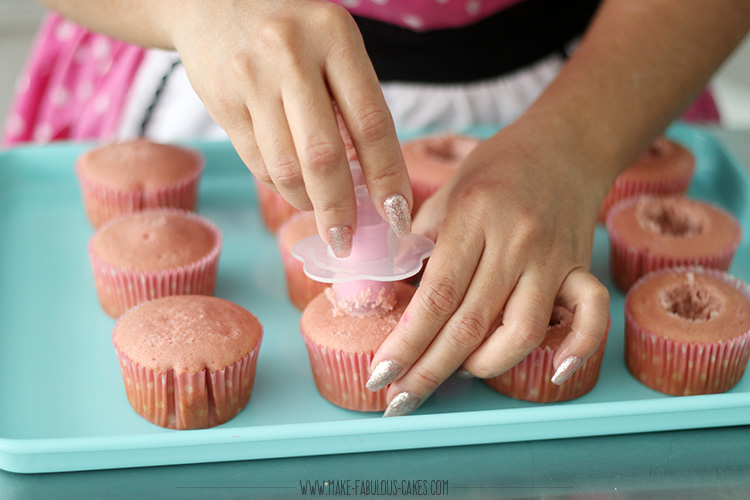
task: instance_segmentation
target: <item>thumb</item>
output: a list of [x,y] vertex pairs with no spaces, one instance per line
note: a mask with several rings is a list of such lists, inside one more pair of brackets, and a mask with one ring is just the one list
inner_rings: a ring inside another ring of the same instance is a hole
[[449,190],[444,186],[424,202],[420,207],[413,219],[412,226],[412,233],[422,235],[430,239],[435,242],[445,219],[447,212],[447,206]]

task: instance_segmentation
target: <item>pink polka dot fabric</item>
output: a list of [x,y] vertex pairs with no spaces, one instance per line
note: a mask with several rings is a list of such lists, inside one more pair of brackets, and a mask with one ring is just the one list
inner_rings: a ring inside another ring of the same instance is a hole
[[[110,140],[116,134],[130,88],[145,56],[145,49],[91,32],[55,14],[49,14],[43,22],[26,68],[19,81],[17,93],[6,121],[2,146],[7,147],[27,142],[44,143],[55,140]],[[332,0],[347,8],[351,13],[419,31],[466,26],[518,3],[524,0]],[[683,119],[694,122],[716,123],[720,121],[717,107],[709,92],[703,92],[694,104],[684,114]],[[163,75],[152,75],[159,79]]]
[[332,0],[346,8],[354,15],[365,17],[408,28],[418,31],[460,27],[471,24],[524,0]]
[[144,49],[88,31],[56,14],[49,14],[41,26],[33,49],[24,72],[19,80],[14,102],[7,118],[3,143],[5,147],[26,142],[44,143],[60,139],[81,140],[95,139],[108,140],[115,133],[128,90],[145,53]]

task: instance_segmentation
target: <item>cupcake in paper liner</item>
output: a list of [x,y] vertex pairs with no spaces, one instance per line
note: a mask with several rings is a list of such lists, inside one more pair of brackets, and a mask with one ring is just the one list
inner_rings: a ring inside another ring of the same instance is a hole
[[99,229],[89,241],[89,253],[99,300],[104,311],[112,317],[117,318],[130,308],[142,302],[171,295],[212,295],[215,287],[219,258],[222,246],[222,236],[217,227],[206,219],[192,213],[174,209],[159,209],[130,214],[111,221]]
[[122,374],[127,397],[134,410],[145,419],[162,427],[184,430],[212,427],[226,422],[238,414],[247,404],[252,391],[263,330],[257,318],[245,309],[229,301],[208,296],[172,296],[144,303],[128,311],[115,325],[112,337]]
[[662,269],[643,277],[627,293],[625,305],[625,360],[629,371],[638,381],[659,392],[674,395],[710,394],[724,392],[734,387],[744,374],[750,353],[750,286],[721,271],[696,267]]
[[109,144],[86,152],[77,161],[76,170],[87,214],[95,228],[110,220],[125,214],[162,207],[194,210],[197,204],[199,182],[204,166],[204,157],[196,150],[174,145],[154,143],[145,139]]
[[604,337],[597,348],[568,379],[558,385],[551,382],[556,370],[553,365],[553,359],[560,345],[571,330],[574,314],[562,307],[555,305],[545,337],[542,343],[517,365],[501,375],[484,380],[487,385],[501,394],[517,399],[540,403],[559,402],[578,398],[592,390],[598,379],[609,329],[609,323]]
[[339,310],[330,288],[316,297],[304,310],[300,323],[300,330],[308,351],[313,376],[317,389],[324,398],[336,405],[347,409],[365,412],[369,411],[376,412],[385,410],[387,406],[386,397],[387,387],[376,391],[369,391],[365,385],[369,377],[369,367],[378,348],[395,327],[415,291],[415,287],[402,283],[394,283],[395,297],[380,313],[361,317],[349,315]]
[[295,215],[280,228],[278,235],[278,242],[287,284],[287,289],[290,300],[300,311],[304,310],[308,303],[325,290],[330,284],[314,281],[304,273],[302,262],[292,256],[291,249],[294,244],[303,239],[317,234],[315,217],[313,212],[302,212]]
[[451,178],[462,162],[481,141],[477,138],[461,135],[446,134],[426,137],[406,142],[402,145],[401,149],[411,182],[413,194],[413,205],[412,212],[416,213],[422,203],[434,193]]
[[638,160],[627,168],[618,176],[603,202],[598,219],[599,223],[604,223],[610,209],[621,200],[646,194],[660,195],[683,194],[687,192],[695,167],[695,159],[690,151],[673,141],[660,137],[655,140],[648,149]]
[[619,202],[609,213],[606,224],[610,243],[610,267],[614,282],[622,291],[626,291],[642,276],[652,271],[667,267],[695,265],[723,270],[727,270],[742,238],[742,229],[736,218],[726,211],[710,203],[681,196],[644,196]]
[[259,205],[263,222],[268,231],[275,235],[283,224],[300,211],[291,205],[279,194],[266,187],[266,185],[256,179],[255,183],[258,197]]

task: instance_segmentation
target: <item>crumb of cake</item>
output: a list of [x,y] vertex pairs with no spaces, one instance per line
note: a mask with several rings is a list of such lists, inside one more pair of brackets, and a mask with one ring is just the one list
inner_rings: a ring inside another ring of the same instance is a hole
[[655,233],[666,236],[681,237],[697,236],[703,233],[705,229],[705,220],[696,210],[678,202],[681,200],[670,199],[650,198],[639,201],[636,210],[636,218],[641,226]]

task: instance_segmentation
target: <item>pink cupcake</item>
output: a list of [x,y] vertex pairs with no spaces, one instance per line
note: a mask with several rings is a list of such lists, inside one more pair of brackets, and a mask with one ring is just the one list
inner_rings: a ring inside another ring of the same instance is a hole
[[415,290],[413,286],[401,283],[395,283],[395,304],[392,309],[381,314],[361,317],[347,315],[337,309],[329,297],[330,293],[321,293],[305,308],[300,323],[300,329],[309,354],[314,380],[321,395],[333,404],[347,409],[361,411],[384,411],[387,405],[385,397],[387,388],[374,392],[367,389],[365,385],[369,377],[369,367],[376,351],[398,322]]
[[681,196],[654,197],[646,196],[622,201],[613,207],[608,215],[606,224],[610,241],[610,267],[615,284],[625,292],[642,276],[652,271],[666,267],[694,265],[727,270],[741,239],[741,226],[733,216],[715,205]]
[[192,213],[173,209],[162,209],[134,213],[111,221],[99,229],[90,240],[89,253],[100,303],[105,312],[116,319],[130,308],[142,302],[165,296],[194,294],[213,295],[222,243],[221,233],[213,223]]
[[678,144],[663,137],[658,137],[639,159],[620,174],[603,202],[598,219],[600,223],[604,223],[610,208],[620,200],[646,194],[660,195],[683,194],[687,191],[695,168],[695,159],[690,151]]
[[255,183],[259,202],[259,206],[264,224],[268,231],[275,234],[283,224],[300,211],[288,203],[281,195],[270,189],[264,184],[256,179]]
[[433,194],[450,179],[462,162],[481,141],[476,138],[459,135],[446,134],[418,139],[404,143],[401,148],[412,186],[414,203],[413,208],[413,213],[417,212],[422,203]]
[[487,385],[501,394],[517,399],[540,403],[559,402],[577,398],[592,390],[598,379],[607,338],[606,335],[596,350],[563,384],[557,385],[551,382],[555,369],[553,365],[553,359],[559,346],[572,329],[573,314],[563,307],[555,306],[550,321],[545,338],[541,344],[517,365],[501,375],[485,380]]
[[625,358],[628,369],[635,378],[652,389],[671,395],[707,394],[723,392],[733,388],[743,375],[750,355],[750,286],[718,270],[694,267],[665,269],[652,273],[638,281],[627,294],[625,305]]
[[205,161],[198,151],[174,145],[160,144],[143,139],[130,141],[106,145],[86,152],[78,159],[76,170],[87,213],[92,224],[97,227],[109,220],[121,215],[152,208],[165,207],[194,210],[197,203],[198,185]]
[[173,296],[146,302],[128,311],[115,325],[112,338],[120,366],[128,399],[134,410],[145,419],[159,426],[174,429],[194,429],[212,427],[226,422],[238,414],[246,405],[251,395],[262,336],[262,326],[254,315],[236,304],[219,298],[203,296]]
[[322,292],[329,284],[318,282],[313,280],[304,274],[303,263],[291,255],[291,249],[294,244],[303,239],[317,234],[315,217],[313,212],[302,212],[295,215],[280,228],[278,235],[278,242],[287,284],[287,289],[290,300],[300,311],[304,310],[308,303]]

